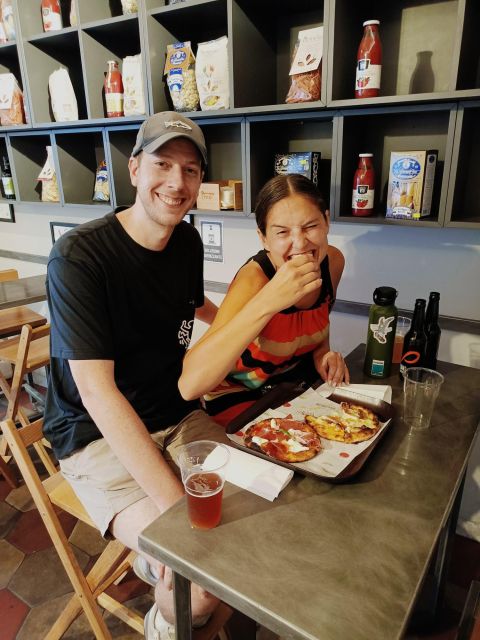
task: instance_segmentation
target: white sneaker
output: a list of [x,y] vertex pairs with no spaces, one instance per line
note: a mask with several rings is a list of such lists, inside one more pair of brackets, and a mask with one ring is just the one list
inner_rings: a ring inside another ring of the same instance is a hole
[[147,613],[144,619],[144,636],[146,640],[176,640],[176,636],[174,626],[169,624],[162,616],[156,604],[155,603]]
[[144,557],[140,555],[137,555],[134,560],[133,565],[133,570],[136,575],[142,580],[152,586],[155,587],[159,579],[158,577],[154,575],[151,569],[150,565]]

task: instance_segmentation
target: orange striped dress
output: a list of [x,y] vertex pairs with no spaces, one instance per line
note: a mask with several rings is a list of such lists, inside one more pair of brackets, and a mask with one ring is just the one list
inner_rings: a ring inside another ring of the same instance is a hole
[[[329,269],[328,255],[320,265],[322,285],[318,299],[309,309],[288,308],[274,315],[256,339],[246,348],[225,380],[212,391],[204,396],[206,410],[216,421],[225,426],[235,417],[255,402],[262,394],[262,389],[267,382],[269,387],[284,380],[300,377],[300,367],[312,364],[311,352],[329,335],[329,314],[334,302],[333,289]],[[269,259],[266,251],[262,250],[249,260],[257,262],[269,279],[273,278],[275,270]]]

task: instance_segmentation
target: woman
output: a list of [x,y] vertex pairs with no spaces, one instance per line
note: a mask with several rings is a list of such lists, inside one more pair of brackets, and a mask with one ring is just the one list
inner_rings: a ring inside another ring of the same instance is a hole
[[211,327],[186,355],[179,384],[180,391],[186,400],[205,393],[206,408],[216,421],[224,426],[261,396],[262,386],[306,375],[312,364],[322,379],[334,385],[349,381],[349,374],[342,355],[329,349],[329,316],[344,267],[344,257],[338,249],[328,244],[329,215],[322,197],[311,181],[299,174],[273,177],[260,191],[255,209],[258,233],[264,249],[251,258],[237,273]]

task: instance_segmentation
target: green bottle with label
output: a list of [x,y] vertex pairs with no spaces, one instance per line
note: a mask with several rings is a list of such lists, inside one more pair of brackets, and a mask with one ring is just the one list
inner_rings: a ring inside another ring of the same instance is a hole
[[364,368],[364,372],[367,376],[375,378],[387,378],[390,373],[398,311],[394,303],[398,292],[394,288],[387,286],[382,286],[375,289],[373,296],[374,304],[370,306],[368,325],[367,341]]

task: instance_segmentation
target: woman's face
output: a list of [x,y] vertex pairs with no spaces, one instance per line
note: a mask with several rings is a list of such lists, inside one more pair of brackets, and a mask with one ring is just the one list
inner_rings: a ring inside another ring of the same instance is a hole
[[312,255],[319,266],[327,252],[328,246],[327,234],[329,226],[327,213],[327,220],[318,207],[310,199],[298,194],[292,194],[273,205],[267,214],[265,236],[259,231],[258,232],[264,247],[268,252],[275,267],[279,268],[282,264],[296,255],[308,253]]

